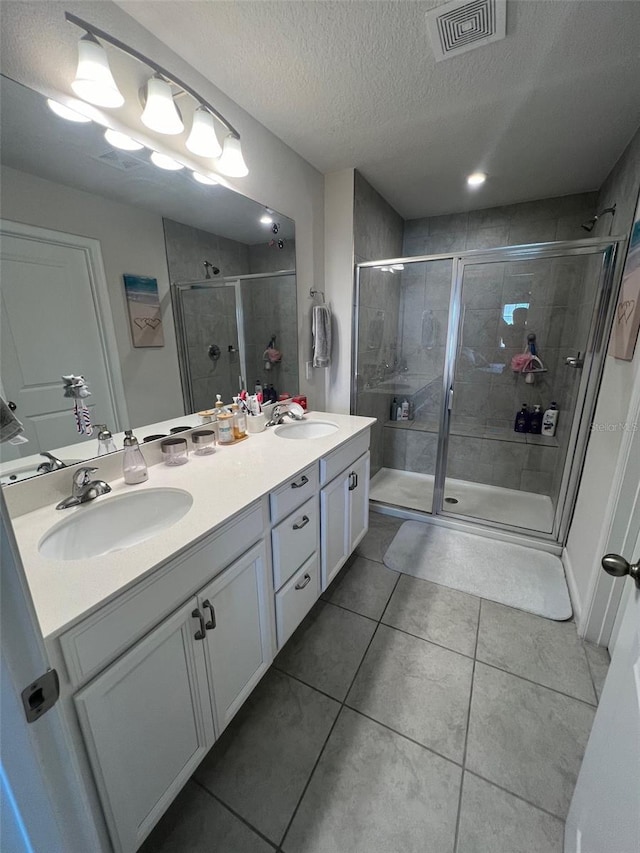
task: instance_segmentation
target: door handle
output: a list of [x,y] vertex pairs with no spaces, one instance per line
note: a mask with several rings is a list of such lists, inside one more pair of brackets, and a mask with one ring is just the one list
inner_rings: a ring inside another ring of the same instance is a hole
[[352,491],[356,488],[357,484],[357,476],[354,471],[349,474],[349,482],[348,491]]
[[211,603],[209,599],[205,599],[203,603],[203,607],[210,610],[211,617],[210,621],[206,623],[205,627],[207,630],[211,630],[215,629],[217,624],[214,606]]
[[295,587],[296,590],[301,590],[305,588],[310,582],[311,581],[311,577],[309,573],[305,573],[303,582],[296,584]]
[[449,411],[452,411],[453,405],[454,393],[453,386],[450,386],[448,393],[447,407]]
[[310,520],[308,516],[304,515],[303,514],[302,521],[302,522],[298,524],[298,523],[294,524],[292,528],[294,530],[299,530],[303,528],[308,524]]
[[298,483],[295,482],[291,483],[291,488],[294,489],[300,488],[308,483],[308,477],[305,475],[303,475]]
[[584,364],[584,359],[580,359],[580,354],[576,357],[566,357],[565,362],[566,366],[573,367],[571,368],[579,369],[583,368]]
[[609,574],[615,577],[622,577],[628,575],[633,578],[638,589],[640,589],[640,561],[630,564],[623,556],[616,554],[607,554],[602,559],[601,563],[604,570]]
[[192,617],[199,619],[200,629],[194,634],[195,640],[204,640],[206,635],[206,627],[203,615],[199,608],[197,608],[192,611]]

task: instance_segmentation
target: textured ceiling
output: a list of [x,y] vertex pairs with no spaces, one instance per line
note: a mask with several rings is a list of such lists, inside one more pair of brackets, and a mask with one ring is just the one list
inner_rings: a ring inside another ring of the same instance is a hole
[[[405,218],[483,207],[598,188],[640,124],[640,50],[640,1],[616,0],[508,0],[506,39],[436,64],[430,45],[425,17],[435,0],[343,0],[339,2],[283,2],[270,0],[165,2],[154,0],[116,0],[120,6],[323,173],[355,165]],[[465,175],[480,168],[490,175],[485,187],[471,194],[464,184]]]

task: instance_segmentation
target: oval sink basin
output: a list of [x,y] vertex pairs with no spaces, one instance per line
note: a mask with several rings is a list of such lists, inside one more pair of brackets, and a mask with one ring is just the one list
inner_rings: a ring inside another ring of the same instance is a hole
[[170,527],[182,518],[192,506],[193,498],[188,492],[179,489],[161,488],[114,496],[101,503],[98,497],[95,504],[76,508],[73,514],[50,529],[41,540],[37,550],[45,557],[60,560],[76,560],[99,556],[134,546],[147,540]]
[[304,421],[304,422],[285,424],[276,427],[274,433],[279,437],[291,439],[304,439],[324,437],[338,431],[338,427],[335,423],[320,421]]

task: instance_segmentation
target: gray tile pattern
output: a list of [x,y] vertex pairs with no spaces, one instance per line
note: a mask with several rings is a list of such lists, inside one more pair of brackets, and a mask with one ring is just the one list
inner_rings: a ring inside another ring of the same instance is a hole
[[490,601],[484,600],[481,607],[477,654],[479,660],[592,704],[597,703],[583,645],[577,635],[574,623],[552,621]]
[[544,853],[563,853],[564,825],[560,819],[553,817],[470,773],[464,774],[457,853]]
[[585,703],[478,662],[475,669],[468,737],[466,764],[468,769],[563,819],[566,815],[595,712],[594,708]]
[[382,562],[386,551],[405,519],[388,516],[377,513],[370,513],[369,530],[356,549],[356,553],[361,556],[375,561]]
[[275,843],[279,843],[339,710],[339,703],[272,669],[259,685],[220,739],[201,764],[195,775],[196,780]]
[[276,667],[340,701],[344,699],[376,627],[374,621],[321,600],[305,619],[274,661]]
[[405,853],[453,853],[455,825],[461,773],[459,767],[348,709],[344,709],[333,732],[282,847],[285,853],[390,853],[394,851]]
[[323,597],[332,603],[356,612],[372,619],[379,620],[389,600],[400,575],[381,563],[358,556],[343,569]]
[[608,649],[585,642],[584,646],[595,690],[599,701],[601,696],[610,663],[610,657]]

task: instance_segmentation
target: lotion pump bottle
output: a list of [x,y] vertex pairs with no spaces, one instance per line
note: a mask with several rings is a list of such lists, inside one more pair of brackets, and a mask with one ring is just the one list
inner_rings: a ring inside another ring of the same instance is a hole
[[137,440],[130,429],[125,431],[124,446],[123,471],[125,484],[139,484],[148,480],[148,473],[147,466]]

